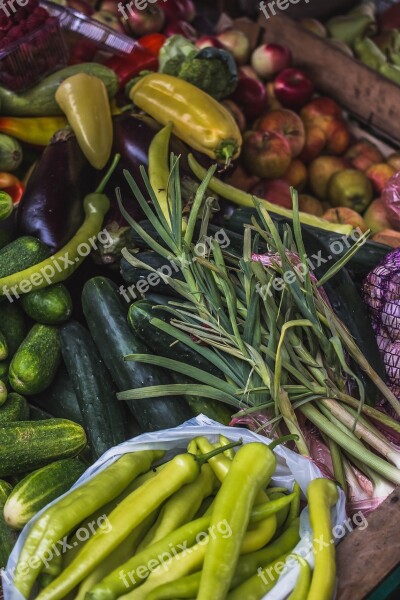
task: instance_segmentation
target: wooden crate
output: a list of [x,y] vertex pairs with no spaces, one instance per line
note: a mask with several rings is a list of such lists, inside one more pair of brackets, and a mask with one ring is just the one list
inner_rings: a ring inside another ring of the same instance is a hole
[[328,41],[317,36],[301,28],[293,21],[286,16],[278,15],[270,19],[260,18],[258,23],[263,29],[263,41],[279,43],[287,46],[292,50],[297,66],[306,70],[309,74],[320,92],[325,93],[338,101],[341,105],[362,122],[368,125],[379,135],[383,135],[397,146],[400,142],[400,87],[331,45]]

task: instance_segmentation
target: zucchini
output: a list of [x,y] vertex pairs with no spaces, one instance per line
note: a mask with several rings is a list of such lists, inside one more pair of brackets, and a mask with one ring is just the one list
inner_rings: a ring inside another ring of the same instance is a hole
[[2,361],[7,358],[8,354],[8,347],[7,340],[5,336],[0,329],[0,361]]
[[0,171],[5,171],[7,172],[16,170],[20,165],[22,161],[23,157],[22,148],[19,142],[14,138],[8,135],[1,133],[0,136]]
[[[120,271],[123,279],[129,286],[128,293],[129,291],[132,300],[143,295],[136,289],[136,285],[141,281],[147,281],[151,271],[138,267],[134,267],[123,257],[120,263]],[[169,275],[175,279],[183,281],[184,279],[180,270],[177,271],[171,267],[171,262],[155,253],[150,251],[135,254],[135,258],[157,270],[161,269],[161,273]],[[176,294],[175,290],[168,284],[163,282],[160,276],[158,283],[149,289],[160,294],[171,296]],[[143,290],[144,295],[149,290]]]
[[80,73],[85,73],[100,78],[106,86],[110,98],[114,97],[117,92],[119,87],[117,77],[113,71],[107,67],[103,65],[91,62],[66,67],[53,73],[44,79],[34,87],[20,94],[17,94],[5,88],[0,87],[0,101],[1,113],[10,116],[59,116],[63,114],[55,99],[55,93],[62,81],[71,76]]
[[11,361],[10,359],[5,359],[7,360],[0,361],[0,379],[9,386],[9,368]]
[[39,421],[24,421],[8,423],[0,425],[0,477],[18,473],[25,473],[46,465],[56,460],[76,456],[82,451],[86,444],[86,436],[83,428],[79,425],[65,419],[50,419]]
[[6,383],[2,380],[0,380],[0,407],[6,402],[8,394],[7,387]]
[[[168,384],[171,380],[167,372],[163,369],[145,364],[128,361],[124,361],[123,357],[128,354],[135,353],[148,353],[149,349],[131,330],[127,320],[127,313],[128,307],[120,297],[116,285],[108,279],[103,277],[95,277],[87,282],[83,288],[82,301],[83,309],[91,334],[104,361],[119,391],[150,386]],[[143,431],[152,431],[174,427],[191,417],[192,413],[184,399],[170,397],[135,401],[128,401],[129,407]]]
[[1,406],[0,411],[0,426],[4,423],[28,420],[29,418],[29,407],[26,399],[22,396],[16,393],[10,393],[7,398],[6,402]]
[[61,359],[59,331],[56,327],[47,325],[35,324],[24,341],[18,349],[11,362],[9,370],[9,380],[12,387],[16,392],[28,395],[36,394],[46,389],[50,384],[54,378]]
[[29,520],[48,504],[68,491],[85,471],[85,467],[81,461],[77,458],[70,458],[54,462],[29,474],[20,481],[14,488],[7,498],[4,508],[4,517],[8,525],[14,529],[21,530]]
[[13,202],[11,197],[7,192],[1,191],[0,191],[0,221],[3,221],[7,219],[12,214],[13,210]]
[[88,438],[94,456],[96,459],[110,448],[126,440],[128,438],[125,426],[126,417],[123,404],[117,400],[115,388],[110,375],[88,331],[81,325],[75,321],[71,321],[63,326],[60,331],[62,356],[73,385],[79,404]]
[[34,290],[22,296],[20,300],[20,304],[28,316],[38,323],[50,325],[56,325],[65,322],[70,316],[72,312],[72,301],[71,296],[64,284],[60,283],[38,290]]
[[65,418],[84,426],[84,422],[77,398],[71,381],[64,365],[65,364],[61,364],[51,385],[42,393],[31,397],[30,402],[36,406],[40,407],[44,411],[57,418]]
[[6,338],[8,349],[8,356],[9,358],[13,356],[18,348],[25,338],[28,330],[24,313],[16,303],[2,302],[0,305],[0,317],[1,331]]
[[4,519],[3,510],[8,497],[12,490],[12,486],[8,483],[0,479],[0,570],[4,569],[7,565],[8,559],[16,540],[16,536],[9,527]]
[[[38,239],[31,236],[23,236],[11,242],[0,250],[0,278],[3,278],[23,270],[27,269],[44,260],[50,256],[50,249],[42,242]],[[10,298],[13,292],[9,291]],[[6,289],[3,293],[7,296]],[[16,295],[17,299],[20,296]]]

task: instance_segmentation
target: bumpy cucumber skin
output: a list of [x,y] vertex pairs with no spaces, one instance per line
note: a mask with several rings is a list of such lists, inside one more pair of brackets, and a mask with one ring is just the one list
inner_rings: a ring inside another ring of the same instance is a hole
[[33,266],[38,263],[44,260],[50,256],[50,249],[38,239],[31,236],[23,236],[11,242],[0,250],[0,279]]
[[8,356],[8,345],[7,340],[5,336],[0,329],[0,359],[1,361],[7,358]]
[[7,341],[8,351],[8,358],[11,358],[24,340],[28,332],[25,315],[16,302],[10,303],[5,301],[0,304],[0,328]]
[[0,136],[0,171],[10,172],[16,170],[20,165],[22,161],[23,157],[22,148],[19,142],[14,138],[5,134],[1,133]]
[[4,516],[6,523],[14,529],[22,529],[27,522],[38,512],[48,504],[63,494],[67,492],[70,488],[84,472],[85,466],[76,458],[72,458],[54,462],[29,474],[20,481],[14,488],[7,499],[4,508]]
[[14,391],[26,395],[31,395],[39,393],[46,389],[50,385],[56,374],[56,372],[61,360],[61,354],[59,332],[57,328],[53,326],[39,324],[35,324],[32,328],[12,359],[9,370],[9,381]]
[[5,423],[11,422],[29,420],[29,407],[27,402],[25,398],[19,394],[13,392],[8,395],[6,402],[1,406],[0,411],[0,426]]
[[56,460],[77,456],[86,445],[86,436],[83,428],[79,425],[65,419],[50,419],[39,421],[24,421],[8,423],[0,425],[0,478],[17,473],[26,473],[46,465]]
[[72,301],[71,296],[65,285],[59,283],[40,290],[34,290],[20,297],[20,302],[22,307],[28,316],[38,323],[50,325],[55,325],[63,323],[69,318],[72,312]]

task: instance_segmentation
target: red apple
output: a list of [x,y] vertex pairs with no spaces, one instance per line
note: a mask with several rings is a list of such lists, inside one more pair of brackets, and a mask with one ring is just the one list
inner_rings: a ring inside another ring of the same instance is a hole
[[360,139],[359,141],[351,146],[346,153],[345,157],[351,161],[354,168],[363,171],[367,171],[372,165],[384,162],[384,158],[382,154],[375,144],[374,144],[367,139]]
[[226,178],[226,183],[234,187],[249,193],[249,191],[260,182],[260,178],[253,175],[249,175],[242,165],[238,164],[234,171]]
[[351,138],[350,132],[346,122],[342,119],[337,119],[333,118],[330,122],[327,122],[325,128],[324,127],[327,137],[326,151],[331,154],[336,155],[340,155],[345,152],[350,144]]
[[314,85],[310,78],[301,70],[293,68],[289,68],[282,71],[275,80],[275,93],[278,100],[284,107],[294,109],[299,109],[305,105],[311,98],[314,92]]
[[251,120],[255,119],[268,109],[268,103],[267,92],[262,82],[250,77],[244,77],[239,74],[239,81],[236,89],[230,98],[241,107],[247,119]]
[[396,248],[400,247],[400,232],[392,229],[385,229],[373,235],[371,239],[376,242],[379,243]]
[[280,179],[268,180],[264,179],[251,189],[251,193],[258,198],[266,200],[272,203],[288,209],[293,209],[293,204],[290,189],[290,185],[285,181]]
[[204,36],[203,36],[196,40],[196,47],[200,49],[211,47],[222,49],[224,48],[223,44],[220,42],[216,36],[208,35]]
[[289,167],[292,159],[290,147],[288,141],[282,136],[274,132],[269,132],[249,131],[244,136],[243,147],[242,151],[243,163],[248,172],[256,176],[267,179],[274,179],[282,177]]
[[92,16],[95,11],[95,10],[91,4],[86,0],[68,0],[67,2],[67,6],[72,9],[87,16]]
[[90,17],[106,25],[112,29],[120,33],[125,33],[125,29],[118,17],[113,14],[106,11],[99,11],[92,14]]
[[274,131],[284,136],[289,143],[293,157],[297,157],[301,152],[305,143],[305,131],[303,123],[299,116],[295,113],[287,109],[276,109],[268,112],[259,119],[256,124],[256,129],[260,131]]
[[123,20],[128,31],[133,35],[137,37],[159,32],[163,28],[165,21],[165,15],[158,5],[154,4],[148,4],[145,8],[141,9],[136,8],[135,5],[129,7],[125,7],[125,14],[123,14]]
[[386,208],[382,200],[379,198],[373,201],[369,206],[363,216],[367,226],[372,232],[374,234],[379,232],[385,229],[390,229],[392,226],[389,220]]
[[274,76],[284,69],[290,67],[292,60],[292,56],[291,51],[287,48],[278,44],[269,43],[271,44],[263,44],[254,50],[251,57],[251,64],[256,73],[261,77],[265,79],[270,78]]
[[345,224],[351,225],[355,228],[359,228],[362,232],[366,232],[368,228],[362,216],[357,212],[350,208],[346,207],[329,208],[322,216],[322,218],[332,223]]
[[175,21],[168,24],[164,30],[164,34],[168,37],[170,37],[173,35],[180,35],[186,38],[195,43],[197,39],[197,35],[196,31],[191,24],[185,21]]
[[324,149],[326,144],[327,138],[325,132],[319,127],[315,125],[305,124],[305,130],[306,138],[304,147],[299,157],[303,162],[308,163],[318,157]]
[[314,215],[319,217],[323,215],[324,209],[321,201],[314,197],[310,195],[306,194],[300,194],[298,198],[299,208],[300,211],[305,213]]
[[298,159],[294,159],[291,163],[288,169],[281,178],[298,191],[303,191],[306,185],[308,178],[308,172],[306,167],[303,162]]
[[194,4],[192,0],[165,0],[162,2],[160,2],[160,6],[166,16],[166,20],[168,23],[178,21],[178,20],[191,21],[194,19],[196,12]]
[[306,106],[303,107],[300,114],[304,122],[314,122],[318,117],[327,118],[333,118],[342,119],[343,115],[342,110],[338,104],[333,99],[326,97],[318,97],[309,102]]
[[239,65],[243,65],[247,63],[249,58],[251,49],[248,37],[241,31],[233,29],[229,29],[218,34],[218,38],[225,48],[229,50],[233,55],[236,61]]
[[382,194],[385,187],[390,178],[396,174],[396,170],[388,164],[384,163],[377,163],[379,164],[372,165],[366,172],[367,177],[369,178],[377,194]]

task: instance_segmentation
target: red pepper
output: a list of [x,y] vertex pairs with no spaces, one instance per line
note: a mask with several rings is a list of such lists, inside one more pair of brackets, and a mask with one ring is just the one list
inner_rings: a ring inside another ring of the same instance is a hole
[[18,178],[13,175],[9,173],[4,172],[0,172],[0,190],[4,191],[10,195],[12,199],[14,207],[18,205],[22,197],[24,190],[24,186],[22,182]]
[[154,34],[149,34],[142,37],[137,41],[141,44],[140,45],[150,51],[154,56],[158,56],[161,48],[164,44],[168,37],[160,33],[152,33]]
[[104,64],[115,72],[118,77],[121,89],[126,83],[138,75],[142,71],[157,71],[158,67],[158,60],[156,56],[147,49],[137,45],[128,56],[114,56],[107,60]]

